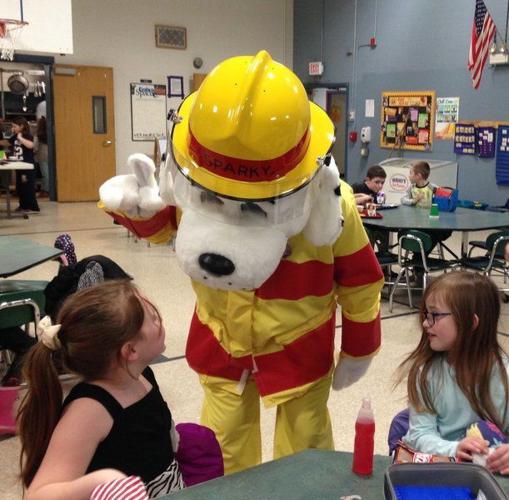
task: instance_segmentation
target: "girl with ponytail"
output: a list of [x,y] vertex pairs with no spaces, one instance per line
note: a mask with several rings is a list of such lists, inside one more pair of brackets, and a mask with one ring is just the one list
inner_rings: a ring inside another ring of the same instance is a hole
[[[161,395],[149,363],[165,350],[165,331],[158,311],[130,281],[109,281],[74,294],[65,301],[58,315],[56,325],[52,325],[47,317],[40,325],[40,342],[29,352],[24,368],[28,391],[20,408],[18,419],[22,447],[21,462],[21,475],[28,499],[89,498],[98,485],[127,476],[140,476],[151,498],[182,488],[182,479],[174,454],[171,413]],[[82,378],[62,403],[62,391],[58,376],[61,369]]]

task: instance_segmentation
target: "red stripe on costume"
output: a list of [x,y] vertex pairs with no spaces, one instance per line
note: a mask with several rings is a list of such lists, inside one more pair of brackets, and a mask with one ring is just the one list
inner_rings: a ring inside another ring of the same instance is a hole
[[255,295],[260,298],[266,300],[278,299],[289,300],[298,300],[311,295],[316,296],[324,296],[328,294],[332,291],[333,283],[332,277],[333,271],[333,265],[314,260],[302,263],[297,263],[286,260],[282,260],[274,273],[256,290]]
[[[333,360],[335,325],[334,314],[327,322],[297,339],[288,345],[282,346],[282,350],[274,353],[254,356],[256,371],[253,372],[260,394],[264,396],[307,384],[319,379],[327,374],[332,364]],[[228,354],[215,337],[210,329],[200,321],[195,313],[192,322],[186,348],[186,358],[191,368],[199,373],[239,381],[244,369],[253,369],[252,356],[235,358]]]
[[136,220],[130,219],[115,212],[107,212],[114,220],[128,229],[134,234],[140,238],[144,238],[152,236],[161,230],[169,224],[174,228],[177,228],[176,213],[176,207],[172,206],[168,206],[150,218],[142,220]]
[[201,167],[216,175],[226,178],[246,182],[250,182],[273,181],[285,175],[301,162],[307,151],[310,140],[309,130],[307,130],[296,146],[284,154],[277,158],[262,160],[255,160],[241,159],[228,156],[215,152],[200,144],[189,129],[189,151],[194,161]]
[[335,314],[328,321],[289,344],[284,346],[282,351],[276,352],[255,357],[255,362],[258,370],[253,374],[261,396],[265,396],[304,385],[315,381],[325,376],[331,368],[333,361],[335,325]]
[[357,357],[367,356],[372,354],[381,346],[381,327],[380,314],[371,322],[363,323],[351,321],[343,315],[342,322],[342,337],[341,350],[350,356]]
[[244,369],[251,369],[253,368],[251,355],[238,358],[233,357],[220,345],[219,341],[215,338],[211,329],[200,321],[196,313],[194,313],[191,324],[187,341],[186,350],[186,358],[190,367],[198,373],[225,378],[232,380],[239,380]]
[[352,254],[334,258],[334,278],[337,283],[342,286],[347,286],[351,287],[371,284],[383,278],[383,274],[372,247],[368,242],[363,248]]

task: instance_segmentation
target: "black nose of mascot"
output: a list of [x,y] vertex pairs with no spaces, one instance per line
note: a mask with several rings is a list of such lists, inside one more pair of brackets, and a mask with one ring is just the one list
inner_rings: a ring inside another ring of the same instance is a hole
[[200,267],[208,272],[213,275],[218,276],[224,276],[232,274],[235,270],[235,266],[231,260],[221,255],[216,254],[212,253],[204,253],[199,256],[199,263]]

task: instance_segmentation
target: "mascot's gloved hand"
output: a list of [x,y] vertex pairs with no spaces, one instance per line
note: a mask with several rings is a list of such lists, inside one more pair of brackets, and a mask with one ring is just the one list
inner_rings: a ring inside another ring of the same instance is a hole
[[358,359],[340,355],[334,371],[332,385],[333,390],[339,390],[348,387],[359,380],[366,372],[371,363],[372,357],[366,358]]
[[153,161],[145,155],[141,154],[133,154],[128,159],[128,169],[134,173],[131,174],[115,176],[104,183],[99,190],[100,199],[104,204],[105,208],[114,211],[118,210],[123,211],[130,215],[150,216],[164,208],[165,203],[159,194],[159,188],[155,179],[155,166]]

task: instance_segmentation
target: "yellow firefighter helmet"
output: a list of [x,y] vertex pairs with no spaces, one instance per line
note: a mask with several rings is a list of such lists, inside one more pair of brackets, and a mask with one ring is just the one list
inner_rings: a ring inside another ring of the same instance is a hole
[[334,127],[328,116],[320,107],[309,101],[305,89],[296,75],[285,66],[272,60],[269,52],[261,51],[255,56],[241,56],[228,59],[216,66],[204,80],[199,90],[186,98],[178,111],[178,122],[173,126],[172,137],[173,153],[178,167],[188,179],[208,190],[225,197],[246,200],[261,200],[287,195],[308,183],[320,167],[317,160],[329,151],[334,141]]

